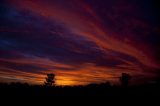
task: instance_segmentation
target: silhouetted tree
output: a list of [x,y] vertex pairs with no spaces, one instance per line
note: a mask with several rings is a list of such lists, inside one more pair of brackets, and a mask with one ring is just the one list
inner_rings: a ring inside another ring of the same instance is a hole
[[120,77],[120,81],[123,87],[128,87],[129,79],[130,81],[131,77],[130,75],[126,73],[122,73],[122,76]]
[[44,83],[45,86],[54,86],[55,82],[55,75],[51,73],[52,74],[47,74],[46,81]]

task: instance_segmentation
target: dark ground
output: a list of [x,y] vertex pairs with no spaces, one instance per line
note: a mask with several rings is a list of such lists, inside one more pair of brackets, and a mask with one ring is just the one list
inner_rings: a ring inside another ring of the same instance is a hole
[[[65,102],[66,104],[70,103],[75,104],[75,102],[78,103],[74,106],[77,106],[79,103],[82,106],[86,104],[83,104],[88,102],[92,104],[98,103],[99,105],[97,106],[100,106],[110,104],[124,104],[128,106],[132,104],[136,105],[137,103],[142,102],[146,104],[151,103],[151,106],[156,106],[153,104],[160,104],[160,84],[156,83],[152,84],[145,84],[137,86],[124,87],[118,86],[110,86],[112,85],[106,83],[97,85],[98,84],[93,84],[85,86],[77,86],[71,87],[67,86],[63,87],[58,86],[56,87],[49,87],[38,85],[32,85],[17,83],[8,84],[4,83],[0,83],[0,99],[1,105],[4,99],[5,103],[11,103],[6,101],[9,101],[13,99],[15,103],[19,103],[23,102],[24,103],[28,103],[31,99],[33,102],[38,101],[37,103],[44,102],[48,104],[52,103],[55,104],[62,104],[62,106]],[[44,101],[48,100],[47,101],[47,102]]]

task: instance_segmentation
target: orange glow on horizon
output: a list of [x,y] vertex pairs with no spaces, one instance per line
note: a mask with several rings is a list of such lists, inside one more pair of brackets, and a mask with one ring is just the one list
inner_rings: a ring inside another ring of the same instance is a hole
[[57,82],[55,84],[58,86],[69,86],[80,85],[80,83],[76,81],[73,80],[72,77],[58,76],[57,76],[55,81]]
[[[116,28],[112,30],[106,24],[104,19],[92,5],[84,1],[76,0],[70,0],[68,4],[63,3],[58,0],[36,0],[38,1],[30,0],[8,0],[8,5],[12,7],[17,11],[14,13],[9,13],[10,16],[18,14],[18,17],[21,17],[21,11],[25,19],[19,21],[25,21],[24,28],[23,30],[19,30],[15,29],[7,30],[0,29],[0,32],[8,34],[2,36],[2,42],[4,50],[4,57],[0,58],[0,80],[6,82],[10,82],[14,81],[25,82],[32,84],[43,84],[48,73],[55,73],[55,84],[58,86],[65,86],[84,85],[92,83],[101,83],[109,81],[112,83],[113,82],[119,81],[118,77],[123,73],[128,73],[137,78],[137,76],[148,78],[149,77],[156,77],[157,72],[151,70],[160,69],[160,65],[152,54],[154,54],[149,44],[143,43],[142,36],[138,41],[133,39],[133,41],[128,32],[132,33],[132,31],[128,31],[127,32],[128,28],[126,28],[123,34],[116,32]],[[31,18],[31,23],[36,24],[35,29],[39,30],[43,29],[44,33],[38,32],[34,32],[34,26],[28,29],[32,24],[28,23],[31,17],[33,20]],[[9,39],[13,32],[16,34],[14,39],[14,35]],[[113,17],[117,17],[120,15],[116,13]],[[133,25],[126,20],[126,23]],[[30,30],[35,35],[30,34]],[[30,17],[24,15],[28,15],[32,14]],[[131,27],[131,30],[137,30],[135,29]],[[24,41],[20,42],[23,37]],[[36,44],[32,48],[32,44]],[[23,22],[18,22],[23,25]],[[134,23],[134,16],[132,20]],[[12,23],[16,24],[16,21]],[[18,23],[17,26],[21,26]],[[7,49],[9,52],[7,55]],[[121,24],[122,22],[116,23]],[[37,21],[38,19],[42,21]],[[25,28],[29,30],[24,30]]]

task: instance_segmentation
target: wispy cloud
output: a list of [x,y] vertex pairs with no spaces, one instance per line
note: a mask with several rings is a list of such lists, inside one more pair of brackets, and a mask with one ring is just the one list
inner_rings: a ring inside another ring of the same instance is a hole
[[[42,83],[46,73],[52,72],[56,74],[57,84],[60,85],[65,85],[69,84],[72,85],[104,82],[104,81],[108,80],[115,82],[122,72],[126,72],[131,74],[134,76],[138,76],[151,77],[155,77],[155,71],[152,72],[148,70],[153,70],[159,68],[159,62],[155,60],[155,50],[151,48],[152,41],[148,40],[151,36],[150,33],[153,33],[153,29],[146,20],[141,18],[139,7],[129,2],[122,1],[117,3],[102,1],[106,5],[104,9],[102,4],[97,1],[87,2],[75,0],[66,1],[62,0],[63,2],[56,0],[52,1],[48,0],[45,1],[41,0],[37,1],[31,0],[9,0],[4,3],[5,11],[2,15],[4,22],[0,26],[0,68],[1,69],[0,78],[8,80],[8,82],[12,75],[14,79],[35,83]],[[142,39],[145,35],[147,39]],[[98,3],[97,8],[94,4]],[[133,17],[130,12],[135,14]],[[155,38],[153,34],[151,38]],[[134,29],[138,27],[138,30]]]

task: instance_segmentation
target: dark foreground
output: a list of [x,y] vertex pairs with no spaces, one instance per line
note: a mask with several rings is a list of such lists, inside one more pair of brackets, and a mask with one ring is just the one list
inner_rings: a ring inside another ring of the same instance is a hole
[[110,86],[112,85],[106,84],[100,84],[98,85],[94,84],[86,86],[82,86],[68,87],[70,86],[63,87],[57,86],[59,87],[49,87],[37,85],[38,86],[32,86],[27,84],[13,83],[11,84],[0,84],[0,97],[58,97],[89,97],[96,98],[100,97],[107,98],[134,98],[132,97],[141,98],[159,98],[160,96],[160,88],[159,84],[146,84],[138,86],[126,87]]

